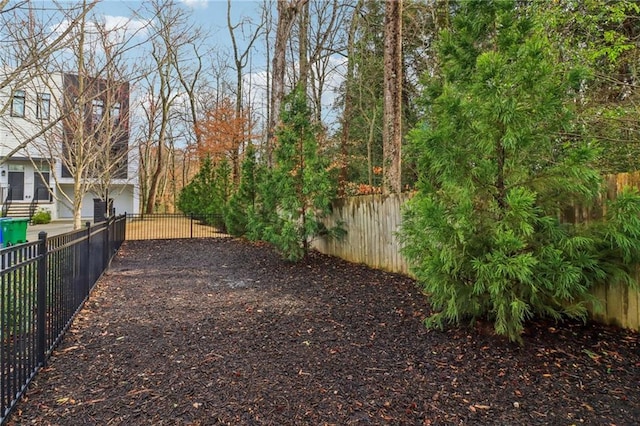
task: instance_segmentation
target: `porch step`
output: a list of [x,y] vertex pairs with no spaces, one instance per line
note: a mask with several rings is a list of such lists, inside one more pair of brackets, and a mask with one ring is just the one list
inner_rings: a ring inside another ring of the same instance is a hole
[[5,217],[15,217],[13,218],[20,217],[24,218],[26,217],[31,218],[30,211],[31,203],[12,202],[9,206]]

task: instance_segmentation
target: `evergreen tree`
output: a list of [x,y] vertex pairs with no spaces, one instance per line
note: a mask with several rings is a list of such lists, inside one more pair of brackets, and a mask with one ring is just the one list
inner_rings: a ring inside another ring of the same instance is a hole
[[205,212],[206,206],[211,203],[211,197],[212,193],[210,189],[213,185],[214,178],[212,161],[210,157],[206,157],[202,162],[201,166],[198,172],[194,177],[182,190],[179,195],[177,205],[179,210],[186,214],[201,214]]
[[180,211],[202,218],[217,226],[224,226],[224,216],[231,193],[232,184],[231,179],[231,168],[227,160],[222,160],[214,167],[210,157],[206,157],[203,161],[200,170],[194,177],[190,183],[185,186],[179,194],[177,206]]
[[411,134],[411,143],[419,169],[418,193],[406,206],[401,234],[404,242],[404,252],[438,312],[427,320],[429,326],[471,319],[487,318],[494,322],[496,332],[519,342],[525,320],[537,315],[560,318],[564,315],[585,319],[588,303],[598,303],[588,292],[593,284],[611,279],[624,279],[631,284],[631,263],[640,259],[640,198],[635,193],[626,193],[608,207],[606,221],[574,225],[562,223],[558,218],[563,210],[577,203],[591,204],[601,191],[601,177],[591,164],[596,152],[588,143],[565,143],[568,130],[573,134],[570,97],[580,86],[582,78],[579,72],[561,73],[554,66],[556,56],[541,26],[513,1],[476,0],[461,2],[451,29],[442,33],[438,48],[442,74],[430,80],[425,95],[426,120]]
[[248,207],[247,212],[247,230],[246,237],[253,241],[264,240],[269,240],[268,235],[272,232],[273,224],[278,223],[278,202],[279,194],[274,189],[274,185],[272,169],[264,167],[258,167],[256,175],[256,184],[257,190],[256,199],[253,205]]
[[329,175],[327,159],[320,155],[316,135],[317,130],[311,122],[311,114],[305,93],[299,87],[286,98],[281,115],[282,124],[276,133],[277,145],[275,152],[275,165],[260,185],[261,205],[257,214],[257,220],[252,223],[253,234],[274,244],[288,260],[298,260],[306,255],[309,249],[310,240],[322,230],[322,224],[318,221],[328,210],[335,191],[335,184]]
[[227,211],[225,217],[226,228],[229,233],[236,236],[246,235],[249,217],[249,214],[255,211],[260,173],[259,166],[257,162],[255,149],[253,145],[249,145],[246,151],[244,160],[242,164],[240,184],[238,190],[230,198]]

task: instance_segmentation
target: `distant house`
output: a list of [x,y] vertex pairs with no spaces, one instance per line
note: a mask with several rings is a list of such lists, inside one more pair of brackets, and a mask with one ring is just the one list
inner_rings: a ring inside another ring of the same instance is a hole
[[[80,143],[89,143],[89,138],[103,135],[103,149],[105,161],[110,161],[108,179],[100,185],[97,171],[87,171],[85,179],[91,179],[95,188],[82,199],[82,218],[93,218],[94,198],[104,198],[105,187],[116,213],[137,213],[139,209],[139,196],[135,154],[129,147],[129,83],[109,83],[103,79],[84,80],[89,82],[85,88],[86,105],[78,106],[78,77],[72,74],[55,73],[43,78],[17,81],[14,85],[0,90],[0,199],[3,213],[8,216],[29,216],[39,208],[50,210],[54,219],[72,219],[73,211],[69,199],[73,199],[74,178],[66,164],[75,164],[71,146]],[[76,141],[77,137],[74,127],[80,125],[73,117],[77,108],[84,108],[85,141]]]

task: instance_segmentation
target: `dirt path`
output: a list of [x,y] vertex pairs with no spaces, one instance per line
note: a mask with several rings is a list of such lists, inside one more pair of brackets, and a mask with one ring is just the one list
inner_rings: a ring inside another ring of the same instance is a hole
[[554,424],[630,425],[640,423],[640,353],[638,335],[598,325],[531,325],[523,349],[493,336],[484,329],[451,328],[445,331],[426,331],[421,322],[428,312],[427,302],[411,280],[316,254],[300,265],[283,262],[270,248],[230,239],[127,242],[45,370],[39,374],[8,424],[13,425],[327,425]]

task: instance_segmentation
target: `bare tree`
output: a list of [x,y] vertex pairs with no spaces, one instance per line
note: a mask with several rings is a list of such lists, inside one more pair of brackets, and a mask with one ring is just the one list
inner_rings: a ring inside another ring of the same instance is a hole
[[264,106],[265,110],[264,123],[265,121],[263,140],[264,149],[265,153],[269,151],[269,141],[271,138],[270,129],[272,112],[271,114],[272,96],[271,84],[272,72],[272,57],[271,59],[272,43],[271,38],[273,23],[273,18],[271,4],[269,0],[263,0],[262,11],[262,20],[265,24],[265,37],[266,69],[265,90],[266,98]]
[[[38,110],[21,120],[31,132],[18,137],[22,142],[5,157],[4,161],[17,153],[29,158],[40,180],[46,185],[52,177],[57,189],[53,194],[72,211],[75,228],[80,228],[83,198],[91,192],[106,199],[114,178],[120,178],[120,183],[126,182],[127,164],[130,145],[128,141],[128,99],[129,83],[133,74],[140,74],[128,65],[131,61],[126,57],[142,43],[137,37],[145,29],[139,25],[131,26],[131,22],[110,25],[91,14],[96,2],[84,0],[79,4],[56,9],[58,22],[46,21],[46,26],[54,28],[50,33],[36,29],[35,12],[30,8],[27,14],[32,24],[27,34],[49,34],[43,42],[59,38],[58,48],[39,58],[28,71],[21,74],[22,83],[31,87],[34,93],[46,92],[54,95],[47,99],[46,117]],[[22,56],[14,54],[14,58],[29,58],[29,52],[34,52],[39,40],[32,37],[20,48],[27,51]],[[42,100],[37,99],[37,108],[43,107]],[[20,34],[20,30],[13,30],[12,34]],[[35,190],[34,197],[42,196]]]
[[300,16],[300,21],[298,38],[300,39],[299,67],[300,80],[303,80],[312,103],[315,122],[321,123],[323,118],[323,97],[327,88],[327,81],[335,71],[335,55],[343,55],[346,48],[350,15],[348,11],[354,7],[353,1],[335,0],[317,2],[310,2],[304,9]]
[[143,74],[143,70],[133,64],[125,57],[125,53],[133,46],[140,47],[134,43],[129,43],[130,36],[117,37],[125,32],[125,28],[116,27],[108,29],[105,22],[93,21],[97,37],[96,42],[97,49],[103,53],[103,64],[94,70],[99,79],[94,81],[94,86],[99,85],[97,92],[92,100],[95,108],[102,108],[99,115],[91,118],[96,119],[93,135],[93,143],[98,152],[90,174],[91,189],[100,199],[106,202],[113,193],[113,187],[114,179],[124,180],[128,178],[128,164],[130,153],[133,148],[130,138],[130,88]]
[[157,158],[154,154],[156,147],[156,136],[161,116],[159,112],[161,108],[160,99],[156,92],[158,85],[155,80],[157,79],[157,74],[148,74],[144,83],[145,91],[140,102],[140,109],[143,115],[141,120],[137,145],[139,150],[138,157],[139,162],[138,167],[141,204],[143,207],[148,205],[149,192],[149,188],[151,180],[151,173],[160,167],[156,164]]
[[143,186],[146,191],[144,198],[144,209],[146,213],[152,213],[158,208],[167,168],[171,160],[169,155],[175,142],[173,136],[171,122],[175,117],[174,113],[178,102],[189,98],[184,88],[196,88],[195,82],[200,74],[201,66],[195,66],[196,73],[191,73],[189,79],[184,72],[192,62],[193,49],[202,35],[199,29],[191,23],[189,15],[174,3],[155,0],[148,5],[156,17],[152,25],[157,35],[151,40],[151,60],[154,73],[152,78],[147,79],[147,91],[156,97],[150,100],[147,118],[155,121],[147,126],[148,132],[143,144],[145,159],[153,152],[154,160],[140,163],[146,167],[151,167],[142,172],[140,176],[148,179]]
[[384,50],[384,83],[383,156],[383,192],[388,193],[401,193],[401,147],[402,135],[401,131],[402,117],[402,27],[402,10],[403,0],[385,0],[385,16],[384,25],[385,29]]
[[[133,40],[141,29],[129,32],[126,23],[108,28],[102,20],[84,15],[71,39],[71,49],[59,58],[62,63],[56,67],[62,73],[61,87],[53,90],[63,94],[57,109],[61,114],[62,128],[48,133],[44,140],[42,155],[51,161],[62,161],[61,177],[53,173],[59,196],[71,206],[75,229],[82,227],[82,205],[85,195],[92,192],[106,202],[114,178],[127,179],[127,161],[130,148],[129,139],[129,85],[133,72],[127,65],[126,54],[139,46]],[[74,189],[70,192],[64,190],[65,178],[72,178]]]
[[[172,124],[170,133],[175,137],[169,139],[179,141],[183,147],[176,147],[173,143],[168,143],[168,168],[165,183],[162,187],[170,189],[171,198],[167,204],[167,209],[174,210],[179,192],[188,182],[194,173],[193,169],[197,166],[197,161],[193,153],[198,151],[202,145],[201,134],[196,131],[207,111],[217,104],[220,97],[220,92],[226,84],[222,79],[228,66],[225,56],[219,52],[213,52],[204,48],[205,36],[200,36],[184,46],[186,57],[191,51],[191,61],[183,64],[175,69],[183,94],[180,101],[174,108],[182,111],[178,116],[176,122]],[[208,74],[207,68],[214,77],[213,81],[209,78],[204,77]],[[213,56],[211,63],[207,63],[207,56]]]
[[[23,132],[25,128],[32,130],[38,135],[28,143],[17,147],[7,157],[19,152],[24,156],[29,158],[38,157],[52,164],[56,158],[62,160],[62,169],[68,171],[75,167],[73,177],[79,176],[74,181],[72,194],[64,194],[74,212],[74,226],[79,228],[82,197],[88,190],[87,172],[89,164],[93,159],[88,152],[88,143],[85,139],[87,112],[76,105],[86,105],[86,87],[84,55],[86,37],[87,13],[82,13],[72,30],[66,33],[65,44],[66,50],[57,51],[54,58],[49,57],[38,60],[34,67],[22,76],[22,85],[30,85],[38,91],[43,91],[44,87],[49,93],[66,94],[54,96],[50,99],[56,106],[52,108],[55,119],[41,130],[37,122],[26,123],[27,119],[13,125],[11,132]],[[65,82],[61,72],[51,73],[53,62],[63,56],[70,63],[72,58],[77,65],[75,75],[84,77],[75,79],[73,93],[65,87]],[[84,10],[89,9],[90,5],[83,1],[82,6]],[[73,52],[73,57],[69,59],[69,52]],[[37,117],[34,113],[28,117]],[[58,177],[54,172],[54,180]],[[66,11],[59,10],[63,15]]]
[[304,6],[307,4],[308,0],[277,0],[278,17],[272,70],[271,87],[270,112],[267,141],[267,156],[270,164],[273,147],[273,142],[274,132],[279,120],[279,116],[281,105],[285,95],[286,48],[296,18]]
[[63,170],[67,170],[73,179],[73,195],[66,194],[67,199],[72,205],[74,229],[79,229],[81,225],[82,200],[84,195],[89,192],[88,172],[95,157],[96,152],[90,152],[89,143],[84,134],[89,130],[85,124],[89,121],[87,108],[90,104],[87,88],[87,75],[85,71],[85,39],[87,35],[87,18],[83,16],[72,40],[72,50],[75,54],[76,67],[76,80],[71,84],[67,82],[62,82],[61,92],[65,93],[65,98],[58,100],[61,104],[59,110],[63,112],[63,134],[54,133],[48,137],[45,146],[49,158],[61,158],[63,162]]
[[[244,100],[243,73],[247,65],[254,44],[260,35],[266,22],[263,20],[252,29],[250,33],[244,49],[241,52],[235,33],[238,29],[244,33],[246,27],[252,23],[248,20],[244,20],[234,25],[231,21],[231,0],[227,0],[227,27],[231,38],[235,69],[236,73],[236,92],[235,113],[238,120],[245,116]],[[231,157],[233,178],[236,183],[239,183],[240,175],[240,156],[246,144],[250,129],[246,128],[241,132],[243,139],[234,144],[238,149],[233,151]],[[241,121],[244,125],[246,120]]]

